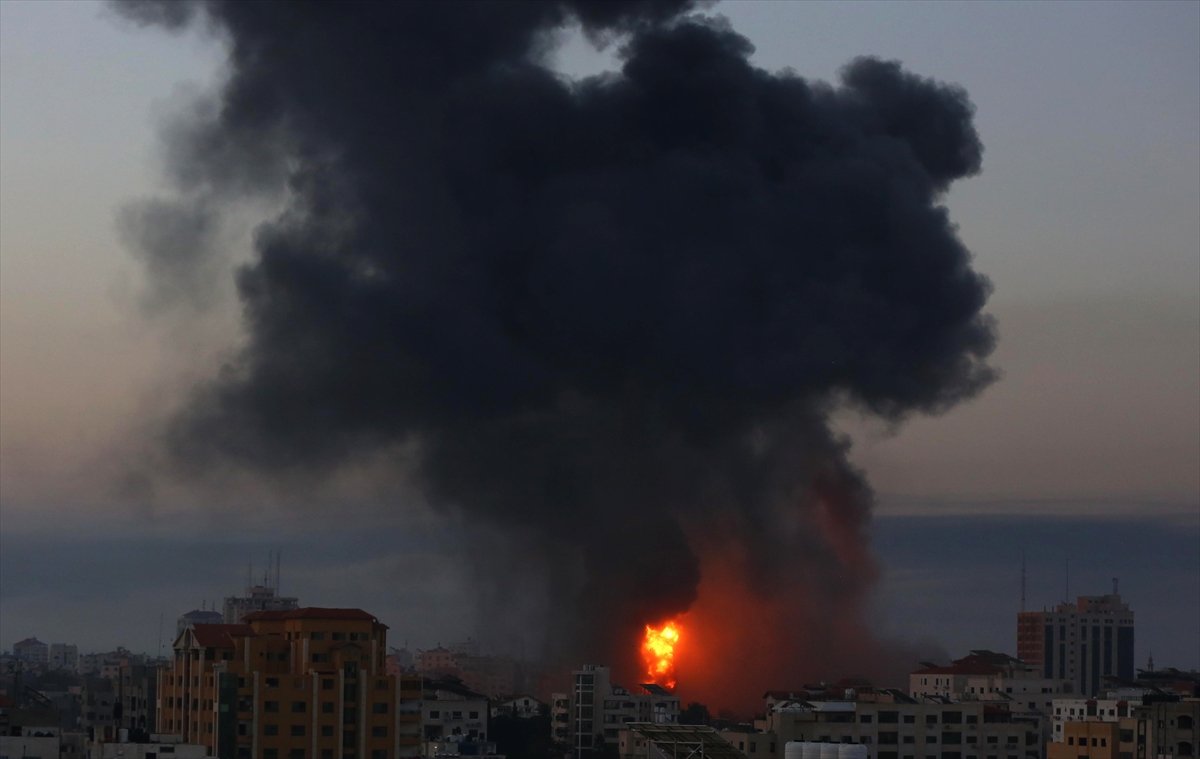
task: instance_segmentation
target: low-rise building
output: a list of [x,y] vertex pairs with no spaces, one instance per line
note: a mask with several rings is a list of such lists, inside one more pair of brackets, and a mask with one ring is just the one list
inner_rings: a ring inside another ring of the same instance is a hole
[[939,696],[916,698],[897,690],[858,686],[853,688],[806,689],[796,692],[768,692],[766,716],[754,725],[762,732],[775,734],[775,756],[782,757],[782,747],[790,741],[857,744],[867,747],[869,759],[1042,759],[1042,716],[1015,712],[1006,701],[955,700]]
[[452,678],[426,679],[422,691],[422,721],[425,744],[440,744],[465,742],[474,743],[483,743],[487,741],[487,730],[489,710],[487,697],[471,690],[458,680]]
[[492,717],[506,716],[527,719],[539,716],[548,712],[548,706],[531,695],[523,694],[508,697],[493,703],[490,710]]
[[1062,726],[1061,740],[1052,741],[1047,746],[1047,759],[1118,759],[1120,726],[1116,721],[1105,722],[1097,721],[1071,721]]

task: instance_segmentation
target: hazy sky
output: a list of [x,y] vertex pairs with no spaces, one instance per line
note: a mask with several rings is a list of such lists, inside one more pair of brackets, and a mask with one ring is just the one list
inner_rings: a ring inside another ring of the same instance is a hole
[[[1158,663],[1200,668],[1200,3],[801,3],[741,1],[715,7],[757,46],[757,64],[829,81],[857,54],[898,59],[913,72],[965,86],[977,108],[977,126],[985,147],[983,174],[954,185],[947,202],[977,265],[996,285],[989,310],[999,320],[1001,381],[973,402],[891,431],[846,413],[843,424],[882,502],[875,540],[886,564],[879,604],[885,628],[902,636],[940,636],[903,612],[914,606],[935,613],[999,592],[1002,612],[953,623],[940,635],[952,654],[983,645],[1012,651],[1017,556],[1029,548],[1037,605],[1059,600],[1062,558],[1087,568],[1071,591],[1104,592],[1116,572],[1139,615],[1139,664],[1152,646]],[[287,589],[316,604],[371,603],[397,635],[428,644],[469,625],[469,615],[430,591],[461,580],[449,566],[433,585],[417,581],[421,557],[451,554],[454,542],[418,508],[361,552],[362,529],[348,529],[326,544],[276,512],[246,513],[194,504],[149,509],[115,484],[161,413],[234,342],[237,309],[229,282],[208,309],[156,314],[144,297],[139,266],[122,242],[116,218],[123,205],[163,188],[157,130],[172,114],[220,80],[222,46],[197,32],[180,36],[136,29],[96,3],[4,1],[0,5],[0,513],[0,646],[29,635],[90,645],[154,645],[158,622],[237,588],[246,561],[274,548],[315,557]],[[576,40],[560,56],[566,73],[592,72],[611,59]],[[990,544],[988,561],[955,545]],[[1134,552],[1118,538],[1140,524]],[[360,590],[383,574],[390,592]],[[229,244],[245,247],[249,224]],[[1159,580],[1181,591],[1164,595]]]

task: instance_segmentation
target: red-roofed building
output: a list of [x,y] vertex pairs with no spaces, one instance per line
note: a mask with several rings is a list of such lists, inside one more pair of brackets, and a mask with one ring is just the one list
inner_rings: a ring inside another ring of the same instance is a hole
[[365,610],[312,608],[252,612],[244,616],[242,624],[198,624],[182,632],[174,644],[175,655],[171,667],[162,673],[159,689],[159,731],[207,746],[214,755],[236,759],[288,759],[301,756],[316,759],[416,756],[420,747],[420,682],[417,678],[389,675],[385,667],[387,627]]

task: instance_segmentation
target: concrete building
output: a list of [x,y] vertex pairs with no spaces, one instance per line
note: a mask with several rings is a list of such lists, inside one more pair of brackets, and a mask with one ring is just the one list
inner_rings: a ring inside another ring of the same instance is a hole
[[471,690],[458,680],[451,678],[425,680],[422,689],[422,700],[421,713],[426,755],[433,744],[459,743],[482,744],[487,742],[489,704],[486,696]]
[[441,646],[417,652],[414,663],[416,673],[429,678],[452,677],[458,679],[468,688],[491,698],[498,698],[514,693],[518,688],[518,667],[516,661],[506,656],[479,654],[477,645],[472,640],[447,648]]
[[29,637],[13,644],[13,654],[19,660],[30,665],[47,665],[49,658],[49,647],[35,637]]
[[1135,708],[1132,728],[1135,749],[1133,757],[1122,757],[1118,759],[1186,759],[1197,756],[1200,745],[1200,698],[1185,698],[1176,700],[1153,700]]
[[551,724],[551,739],[554,744],[564,746],[570,742],[571,716],[571,700],[567,693],[556,692],[551,694],[550,710]]
[[210,753],[207,747],[201,745],[172,742],[152,741],[144,743],[122,742],[108,743],[93,747],[88,753],[88,759],[166,759],[213,759],[214,755]]
[[490,711],[492,717],[508,716],[524,719],[529,719],[550,713],[548,705],[540,701],[536,697],[526,694],[520,694],[493,702]]
[[1091,722],[1115,724],[1132,716],[1134,704],[1127,700],[1117,699],[1055,698],[1053,702],[1051,714],[1051,741],[1058,743],[1066,743],[1067,727],[1074,723]]
[[54,643],[49,646],[48,663],[50,669],[75,671],[77,669],[79,656],[78,649],[76,645],[62,643]]
[[386,629],[375,617],[359,609],[303,608],[285,611],[263,611],[247,614],[242,624],[197,625],[183,633],[174,643],[174,659],[159,679],[159,730],[205,746],[223,759],[284,759],[303,756],[312,759],[380,759],[415,755],[419,747],[419,683],[385,673]]
[[969,655],[944,666],[928,664],[910,674],[909,694],[915,698],[926,696],[944,696],[956,700],[1007,700],[1027,710],[1049,714],[1053,699],[1073,692],[1071,681],[1044,677],[1040,669],[1008,655],[984,650],[972,650]]
[[783,757],[783,746],[792,741],[864,745],[870,759],[1041,759],[1043,750],[1041,716],[1034,714],[1018,714],[1006,702],[953,701],[943,696],[914,698],[898,690],[861,687],[766,693],[767,714],[754,725],[775,748],[774,756]]
[[197,624],[221,624],[226,621],[222,613],[215,610],[203,609],[194,609],[179,616],[177,620],[175,637],[177,638],[185,630]]
[[1067,723],[1062,734],[1062,740],[1049,743],[1047,747],[1047,759],[1118,759],[1119,747],[1119,726],[1117,722],[1078,721]]
[[1019,613],[1017,624],[1017,657],[1041,670],[1043,677],[1070,680],[1075,693],[1087,696],[1097,696],[1108,677],[1132,679],[1134,669],[1134,613],[1115,592],[1104,596],[1079,596],[1075,603],[1061,603],[1053,610]]
[[608,746],[617,746],[623,726],[634,721],[659,724],[676,724],[679,712],[679,698],[657,685],[647,684],[631,691],[612,683],[609,667],[597,665],[586,665],[572,673],[572,689],[569,699],[567,741],[574,756],[583,757]]
[[273,612],[294,610],[298,608],[298,597],[280,597],[275,586],[265,585],[253,585],[246,588],[244,596],[235,597],[231,596],[224,599],[222,616],[224,624],[235,624],[241,622],[249,613],[266,611]]

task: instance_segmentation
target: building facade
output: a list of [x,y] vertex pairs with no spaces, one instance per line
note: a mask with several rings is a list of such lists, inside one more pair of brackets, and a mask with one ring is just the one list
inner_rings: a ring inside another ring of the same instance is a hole
[[211,752],[225,759],[375,759],[418,754],[420,741],[420,682],[386,674],[386,626],[360,609],[303,608],[284,611],[264,611],[247,614],[242,624],[194,625],[175,641],[173,662],[159,677],[159,731],[208,747]]
[[18,660],[31,665],[47,665],[49,658],[49,646],[34,637],[24,639],[13,644],[13,654]]
[[870,759],[1040,759],[1043,753],[1042,716],[1014,712],[1007,703],[982,701],[953,701],[944,697],[913,698],[900,691],[888,689],[855,689],[833,698],[806,693],[788,694],[773,692],[767,694],[767,715],[755,724],[761,732],[773,737],[774,755],[782,758],[784,745],[793,741],[864,745]]
[[[567,738],[574,757],[588,756],[606,747],[617,747],[623,726],[633,722],[646,722],[658,724],[676,724],[679,713],[679,698],[659,686],[648,684],[631,691],[612,682],[609,667],[597,665],[586,665],[572,673],[572,690],[569,697]],[[556,725],[552,712],[552,730]]]
[[1087,696],[1096,696],[1108,678],[1132,679],[1134,672],[1134,612],[1114,593],[1102,596],[1079,596],[1075,603],[1061,603],[1053,610],[1018,613],[1017,638],[1018,658],[1041,669],[1043,677],[1070,680],[1075,693]]
[[75,671],[77,668],[79,655],[77,646],[72,644],[58,643],[54,643],[49,646],[48,663],[50,668],[54,670],[62,670]]

